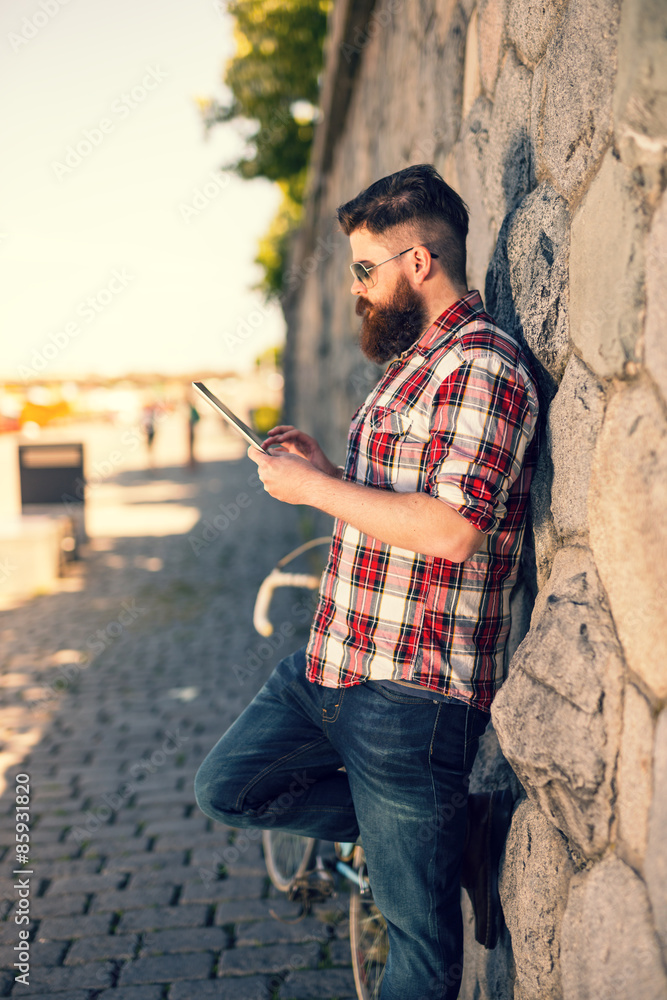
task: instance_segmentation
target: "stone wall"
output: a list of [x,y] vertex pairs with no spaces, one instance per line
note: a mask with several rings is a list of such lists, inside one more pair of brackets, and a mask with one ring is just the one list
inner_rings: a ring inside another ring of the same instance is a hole
[[473,778],[476,788],[511,784],[519,796],[502,866],[501,890],[508,928],[492,953],[474,944],[468,903],[463,999],[514,1000],[653,1000],[667,996],[667,423],[667,5],[661,0],[383,0],[337,1],[330,25],[323,90],[324,117],[313,153],[309,210],[288,271],[288,418],[316,435],[336,461],[342,461],[349,418],[380,373],[359,354],[350,284],[348,241],[335,227],[335,208],[376,178],[415,162],[432,161],[470,206],[469,286],[480,288],[488,311],[526,344],[536,362],[542,398],[543,440],[521,582],[515,593],[508,677],[498,696]]

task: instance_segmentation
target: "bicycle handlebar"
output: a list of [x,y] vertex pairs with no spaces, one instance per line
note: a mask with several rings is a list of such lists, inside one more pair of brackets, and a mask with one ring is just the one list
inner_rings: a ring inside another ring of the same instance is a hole
[[301,545],[280,560],[277,565],[263,581],[258,591],[253,612],[253,625],[257,632],[266,637],[272,634],[273,627],[268,617],[268,611],[274,591],[279,587],[304,587],[310,589],[317,589],[321,578],[312,574],[283,572],[282,568],[302,553],[318,545],[330,544],[330,536],[314,539]]
[[286,573],[274,569],[262,583],[257,594],[253,615],[253,624],[256,630],[263,636],[272,635],[273,627],[268,617],[268,611],[274,591],[279,587],[291,586],[296,587],[305,587],[311,589],[318,589],[320,577],[308,574]]

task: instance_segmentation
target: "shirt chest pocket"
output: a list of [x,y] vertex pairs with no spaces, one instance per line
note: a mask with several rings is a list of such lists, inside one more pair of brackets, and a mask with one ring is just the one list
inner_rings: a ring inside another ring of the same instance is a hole
[[383,407],[376,407],[369,416],[369,438],[367,452],[369,463],[367,474],[367,482],[373,485],[391,487],[402,492],[414,492],[420,489],[425,452],[429,441],[418,436],[416,423],[411,414]]

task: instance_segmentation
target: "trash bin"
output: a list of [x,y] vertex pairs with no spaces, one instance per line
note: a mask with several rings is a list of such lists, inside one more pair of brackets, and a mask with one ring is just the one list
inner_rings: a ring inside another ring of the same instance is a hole
[[72,523],[72,530],[63,542],[68,558],[77,558],[79,547],[86,540],[85,519],[85,508],[84,451],[82,442],[54,444],[19,444],[19,472],[22,510],[23,514],[51,515],[56,516],[68,515]]

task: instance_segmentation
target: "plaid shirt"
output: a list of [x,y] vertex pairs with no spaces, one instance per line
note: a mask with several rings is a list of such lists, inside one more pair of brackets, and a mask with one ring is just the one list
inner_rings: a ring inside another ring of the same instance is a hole
[[488,711],[495,693],[504,678],[504,651],[510,625],[510,595],[516,580],[527,511],[530,482],[536,458],[537,393],[518,344],[496,326],[484,310],[478,291],[472,290],[443,313],[415,344],[394,361],[352,418],[343,479],[365,485],[400,492],[422,492],[442,500],[486,535],[481,547],[468,561],[457,563],[388,545],[337,519],[307,650],[307,679],[331,687],[348,687],[370,678],[410,681]]

